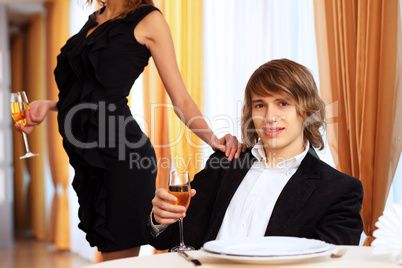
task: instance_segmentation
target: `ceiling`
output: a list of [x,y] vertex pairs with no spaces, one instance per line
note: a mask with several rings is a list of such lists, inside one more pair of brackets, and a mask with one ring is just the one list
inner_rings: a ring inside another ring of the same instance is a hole
[[7,13],[9,25],[9,31],[11,32],[18,31],[20,27],[24,25],[32,14],[37,13],[44,13],[45,11],[43,3],[47,0],[0,0],[0,5],[5,4],[7,9]]

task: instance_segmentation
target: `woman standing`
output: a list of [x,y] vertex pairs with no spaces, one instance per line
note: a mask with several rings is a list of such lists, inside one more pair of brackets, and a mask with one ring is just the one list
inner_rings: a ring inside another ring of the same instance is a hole
[[[63,138],[63,145],[75,170],[73,185],[79,199],[80,228],[84,231],[91,246],[97,246],[106,260],[138,255],[140,246],[147,243],[141,234],[142,222],[150,208],[155,189],[156,169],[156,158],[152,145],[133,118],[127,103],[127,97],[133,84],[148,63],[150,56],[153,58],[165,88],[177,112],[182,115],[181,120],[189,126],[197,135],[214,149],[225,151],[230,160],[240,154],[242,147],[235,137],[228,135],[221,139],[217,139],[204,120],[189,120],[195,117],[201,118],[200,111],[188,93],[178,68],[172,39],[169,27],[160,11],[154,6],[152,0],[97,0],[102,8],[90,16],[87,22],[79,32],[68,40],[57,59],[57,66],[54,72],[59,91],[59,101],[41,100],[30,103],[31,110],[26,114],[27,126],[17,125],[16,129],[29,133],[35,125],[40,124],[45,118],[49,110],[58,111],[59,131]],[[133,165],[132,158],[142,160]],[[95,0],[86,0],[89,5]]]

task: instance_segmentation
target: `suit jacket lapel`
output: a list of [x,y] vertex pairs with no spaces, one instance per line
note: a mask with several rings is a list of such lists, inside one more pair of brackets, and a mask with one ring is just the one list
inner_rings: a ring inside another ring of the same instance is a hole
[[243,157],[232,161],[231,165],[224,176],[221,186],[217,194],[216,201],[212,214],[211,219],[210,226],[207,232],[205,241],[214,240],[218,233],[228,206],[232,198],[243,179],[246,175],[249,170],[256,159],[252,156],[251,152],[243,153]]
[[291,177],[279,196],[274,208],[265,233],[266,236],[273,235],[281,235],[295,215],[301,210],[307,200],[319,183],[320,171],[318,167],[320,166],[318,157],[312,148],[306,155],[295,174]]

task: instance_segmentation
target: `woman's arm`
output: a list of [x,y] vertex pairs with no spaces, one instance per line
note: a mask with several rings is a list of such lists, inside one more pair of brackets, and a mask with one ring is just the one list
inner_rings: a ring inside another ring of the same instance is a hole
[[[171,33],[168,25],[161,13],[157,12],[152,12],[139,23],[135,29],[134,34],[137,40],[146,46],[150,51],[167,92],[174,106],[177,115],[195,134],[208,144],[215,150],[218,149],[226,153],[230,160],[235,156],[237,158],[244,147],[236,138],[228,134],[223,139],[218,139],[209,127],[203,117],[199,109],[189,94],[185,86],[178,67]],[[227,151],[224,145],[225,141],[227,146],[230,150]]]
[[39,124],[46,118],[48,111],[57,111],[57,107],[56,106],[57,102],[56,101],[46,100],[40,100],[29,103],[30,109],[25,111],[25,115],[27,124],[25,126],[22,124],[15,124],[15,128],[19,131],[24,132],[28,134],[32,131],[33,127],[34,126]]

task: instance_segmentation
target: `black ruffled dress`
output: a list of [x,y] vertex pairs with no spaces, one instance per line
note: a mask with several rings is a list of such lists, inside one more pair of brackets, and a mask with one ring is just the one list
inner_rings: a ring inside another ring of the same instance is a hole
[[78,33],[69,39],[57,59],[57,66],[54,72],[59,91],[58,114],[59,131],[63,138],[63,145],[75,170],[73,187],[78,196],[80,206],[79,213],[79,228],[86,232],[86,237],[91,246],[97,246],[100,251],[109,252],[121,250],[146,244],[141,231],[143,221],[149,211],[154,193],[157,168],[154,150],[148,138],[133,118],[127,103],[127,97],[133,84],[148,63],[150,52],[145,46],[138,43],[133,34],[135,26],[148,14],[158,9],[152,6],[147,6],[138,9],[124,18],[108,21],[102,24],[87,37],[87,32],[98,24],[92,16]]

